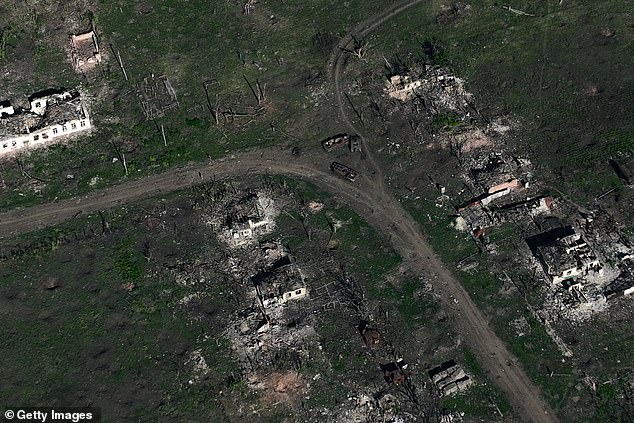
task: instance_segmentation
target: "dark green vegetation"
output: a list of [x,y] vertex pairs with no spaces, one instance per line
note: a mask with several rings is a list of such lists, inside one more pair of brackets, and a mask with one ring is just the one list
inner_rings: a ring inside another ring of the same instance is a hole
[[[177,303],[190,290],[177,284],[163,268],[175,267],[177,259],[188,260],[199,255],[201,246],[213,246],[216,239],[200,231],[193,231],[191,205],[185,200],[167,203],[147,202],[126,211],[115,211],[102,214],[109,227],[104,231],[99,215],[81,218],[57,228],[24,236],[18,241],[4,241],[1,273],[2,347],[3,361],[0,394],[3,404],[46,405],[55,406],[89,404],[101,407],[107,421],[156,421],[159,416],[173,421],[196,420],[202,416],[210,421],[220,421],[219,398],[210,399],[207,391],[227,389],[237,368],[226,357],[228,347],[220,332],[206,332],[210,322],[218,324],[212,313],[186,310]],[[212,370],[204,384],[188,387],[185,359],[194,348],[201,351]],[[166,208],[172,212],[167,231],[154,227],[145,218]],[[209,310],[222,310],[224,303],[208,304]],[[146,260],[147,251],[152,251],[152,260]]]

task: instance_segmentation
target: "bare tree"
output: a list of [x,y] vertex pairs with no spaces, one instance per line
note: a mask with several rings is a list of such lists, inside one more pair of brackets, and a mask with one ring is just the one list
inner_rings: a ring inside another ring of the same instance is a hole
[[255,8],[256,0],[246,0],[242,8],[242,11],[243,15],[249,15],[253,10]]
[[368,45],[367,41],[363,40],[360,40],[355,37],[353,37],[353,46],[351,50],[349,50],[349,52],[359,59],[364,59],[368,49]]

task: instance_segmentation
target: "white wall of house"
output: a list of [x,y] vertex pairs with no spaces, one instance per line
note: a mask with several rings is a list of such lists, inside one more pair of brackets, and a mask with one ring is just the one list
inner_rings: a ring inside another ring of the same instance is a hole
[[290,300],[295,300],[303,298],[307,295],[307,288],[305,287],[301,287],[299,288],[291,291],[285,292],[282,296],[282,302],[284,303]]
[[43,115],[47,109],[49,100],[54,98],[54,99],[63,101],[71,99],[72,95],[68,92],[63,92],[62,94],[58,94],[45,97],[37,98],[33,99],[30,103],[30,111],[39,115]]
[[558,275],[552,275],[553,283],[556,284],[562,283],[565,280],[577,277],[581,275],[581,271],[582,270],[577,267],[572,267],[574,268],[567,269],[563,271]]
[[0,116],[5,115],[3,114],[9,115],[13,115],[15,112],[15,110],[13,106],[10,105],[5,107],[0,107]]
[[25,149],[50,143],[54,140],[58,139],[62,137],[91,129],[92,125],[90,120],[87,116],[86,118],[73,120],[61,124],[53,125],[43,128],[28,134],[22,134],[15,137],[6,139],[0,142],[0,157],[6,155],[20,151]]

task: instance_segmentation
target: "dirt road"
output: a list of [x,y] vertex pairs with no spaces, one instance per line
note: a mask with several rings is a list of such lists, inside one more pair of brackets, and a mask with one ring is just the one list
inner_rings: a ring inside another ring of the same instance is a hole
[[[518,414],[525,419],[538,423],[552,423],[558,421],[554,413],[541,396],[539,388],[531,381],[510,352],[489,326],[487,321],[459,282],[434,253],[416,223],[385,186],[380,170],[367,147],[365,153],[375,173],[373,177],[361,177],[354,185],[337,178],[327,169],[330,159],[322,152],[306,157],[297,157],[277,148],[241,153],[230,159],[224,159],[206,164],[195,164],[118,185],[80,197],[25,209],[18,209],[0,214],[0,237],[7,237],[60,223],[78,215],[111,208],[140,199],[159,195],[223,177],[244,175],[248,173],[265,174],[282,174],[305,178],[334,194],[351,207],[390,241],[412,270],[427,275],[435,275],[434,288],[441,296],[444,308],[454,321],[454,326],[477,357],[479,362],[495,383],[505,392]],[[393,16],[425,0],[412,0],[391,6],[378,15],[362,23],[339,43],[339,47],[346,48],[353,42],[352,34],[365,35]],[[348,117],[345,109],[340,81],[346,58],[341,48],[336,48],[330,60],[342,120],[355,132],[359,133]]]

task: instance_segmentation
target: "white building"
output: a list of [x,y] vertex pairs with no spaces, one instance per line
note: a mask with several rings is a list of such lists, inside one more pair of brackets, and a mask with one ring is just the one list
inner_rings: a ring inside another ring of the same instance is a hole
[[75,92],[61,91],[63,92],[51,92],[35,95],[29,99],[30,105],[30,110],[15,108],[8,104],[0,108],[0,157],[58,141],[64,137],[91,129],[92,125],[89,115],[81,100],[79,93]]
[[2,118],[4,114],[5,115],[10,116],[8,115],[13,115],[15,112],[14,108],[7,102],[3,102],[1,103],[0,104],[0,118]]

